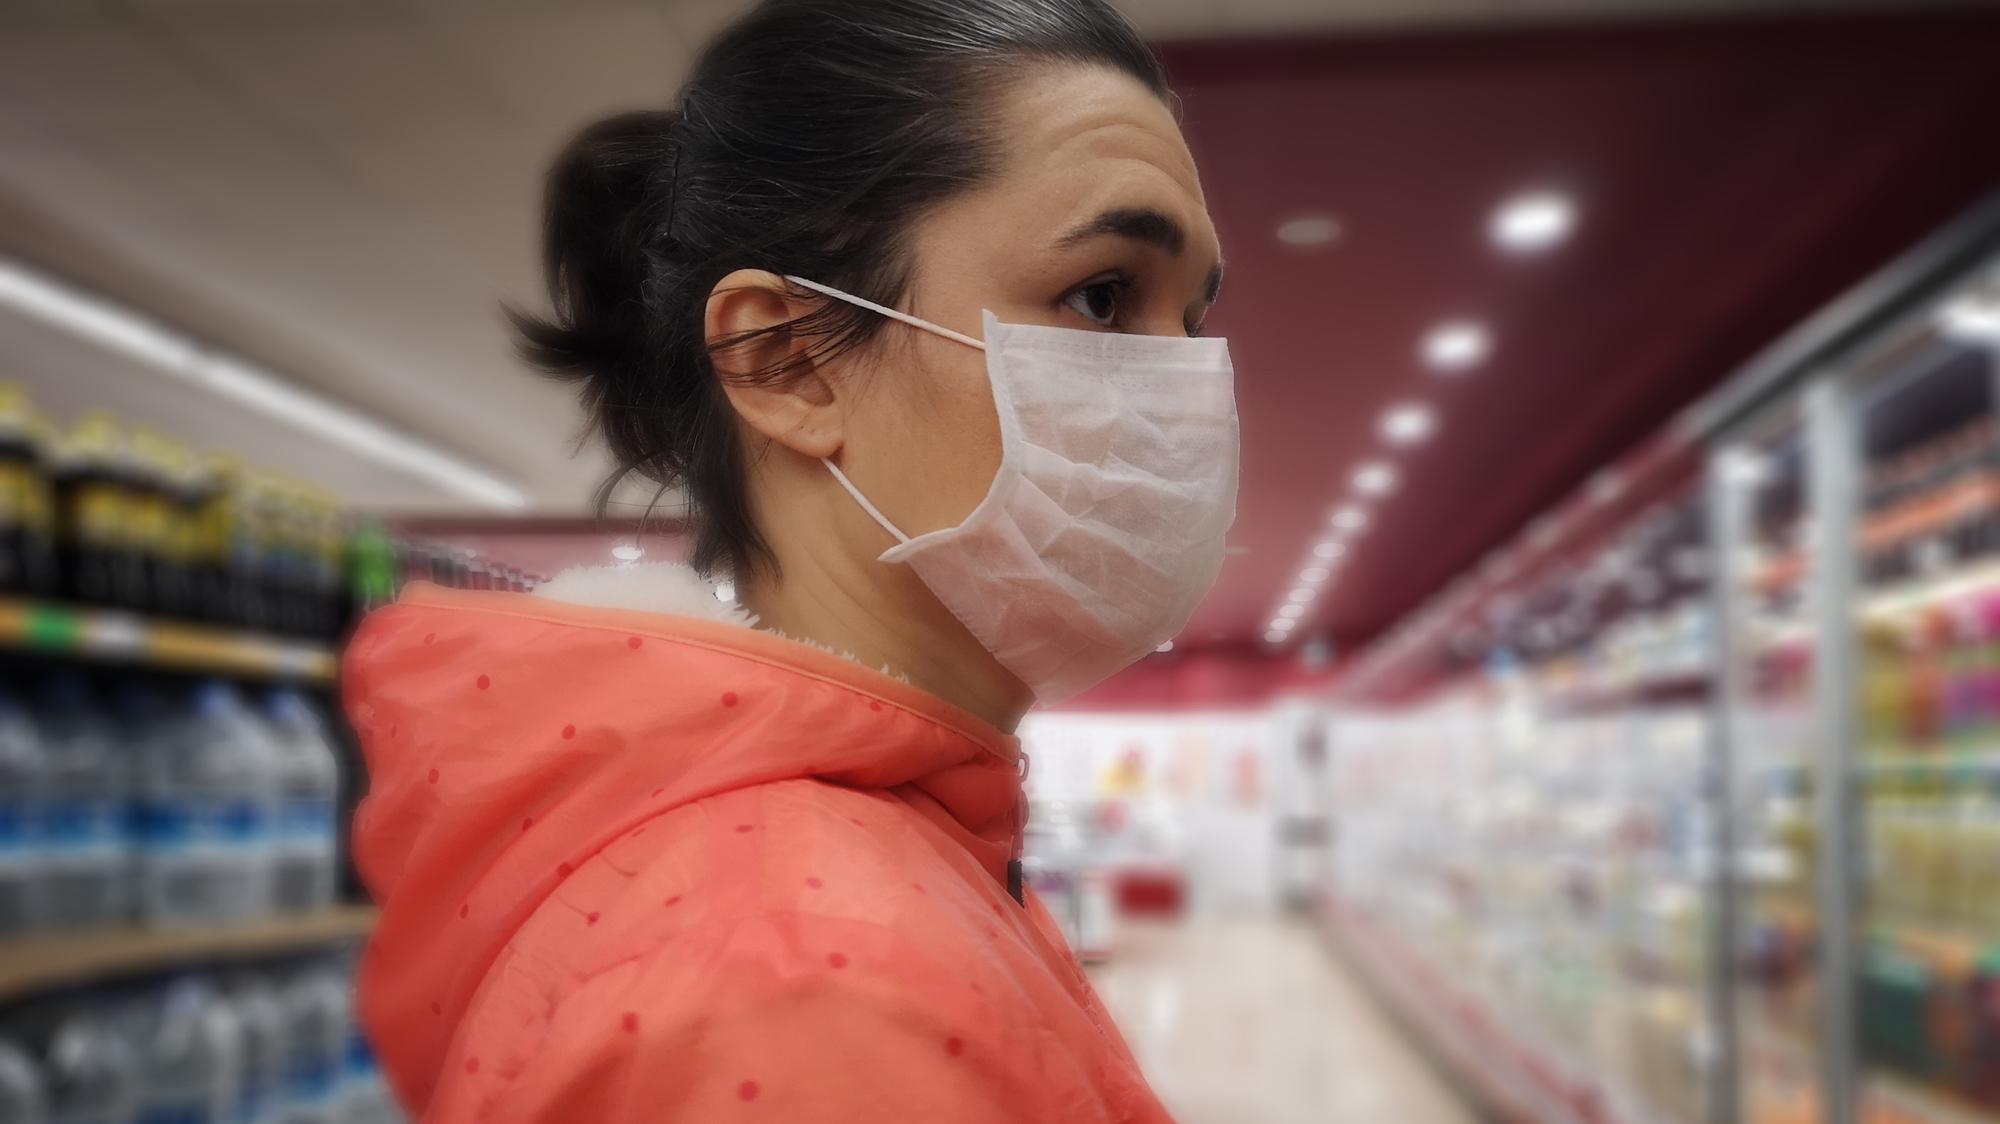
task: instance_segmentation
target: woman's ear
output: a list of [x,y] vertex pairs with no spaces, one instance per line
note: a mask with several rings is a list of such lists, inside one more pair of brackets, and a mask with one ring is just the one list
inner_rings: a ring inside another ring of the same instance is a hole
[[[846,421],[832,383],[807,353],[808,341],[796,337],[784,326],[813,310],[822,297],[798,297],[796,289],[775,273],[759,270],[737,270],[722,278],[711,291],[706,305],[704,330],[715,373],[735,412],[750,428],[774,442],[813,459],[833,456],[844,443]],[[797,364],[780,379],[760,380],[757,374],[789,361]]]

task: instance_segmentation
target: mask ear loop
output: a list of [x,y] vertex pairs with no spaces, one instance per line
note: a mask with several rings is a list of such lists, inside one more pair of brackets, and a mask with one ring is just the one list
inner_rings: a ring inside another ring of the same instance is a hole
[[987,347],[983,341],[903,312],[798,276],[784,275],[787,281],[838,300],[872,311],[889,318],[983,351]]
[[[786,281],[829,297],[869,310],[886,317],[983,351],[987,348],[983,341],[860,297],[795,275],[784,275]],[[907,544],[912,540],[893,524],[858,488],[830,458],[821,458],[821,462],[864,511],[900,544]]]
[[830,471],[837,481],[869,516],[902,545],[911,541],[910,537],[901,532],[877,507],[870,502],[837,465],[829,458],[821,458],[822,464]]

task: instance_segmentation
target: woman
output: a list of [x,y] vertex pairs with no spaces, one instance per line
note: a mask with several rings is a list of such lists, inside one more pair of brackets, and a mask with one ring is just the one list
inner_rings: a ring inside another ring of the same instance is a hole
[[[1237,429],[1225,346],[1195,337],[1221,278],[1216,239],[1156,61],[1102,0],[771,0],[724,33],[701,58],[676,110],[627,114],[585,130],[551,173],[546,246],[555,317],[521,322],[533,357],[574,381],[623,468],[684,490],[695,518],[694,570],[654,565],[568,573],[531,595],[416,589],[366,622],[347,659],[347,706],[367,749],[372,788],[356,822],[356,856],[384,911],[360,984],[363,1015],[403,1099],[429,1121],[1158,1121],[1166,1118],[1044,909],[1019,886],[1025,761],[1011,732],[1028,706],[1083,690],[1174,635],[1215,576],[1234,506]],[[741,607],[721,602],[696,571],[731,575]]]

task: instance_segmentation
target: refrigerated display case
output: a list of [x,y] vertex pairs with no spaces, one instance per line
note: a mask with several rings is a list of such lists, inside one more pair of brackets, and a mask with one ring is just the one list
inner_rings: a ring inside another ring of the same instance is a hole
[[1331,706],[1336,857],[1324,911],[1339,939],[1499,1114],[1516,1120],[1718,1124],[2000,1124],[2000,230],[2000,200],[1990,200],[1779,341],[1653,443],[1555,509],[1364,654]]

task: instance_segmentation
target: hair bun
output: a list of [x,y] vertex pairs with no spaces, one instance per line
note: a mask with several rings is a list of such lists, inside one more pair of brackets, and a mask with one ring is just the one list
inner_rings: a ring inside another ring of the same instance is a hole
[[672,212],[676,157],[674,129],[681,116],[679,110],[648,110],[619,114],[594,123],[574,137],[555,160],[547,177],[543,250],[547,284],[561,324],[524,325],[523,349],[531,361],[555,374],[581,379],[606,363],[626,359],[645,337],[644,313],[631,298],[643,290],[663,245],[663,225]]

